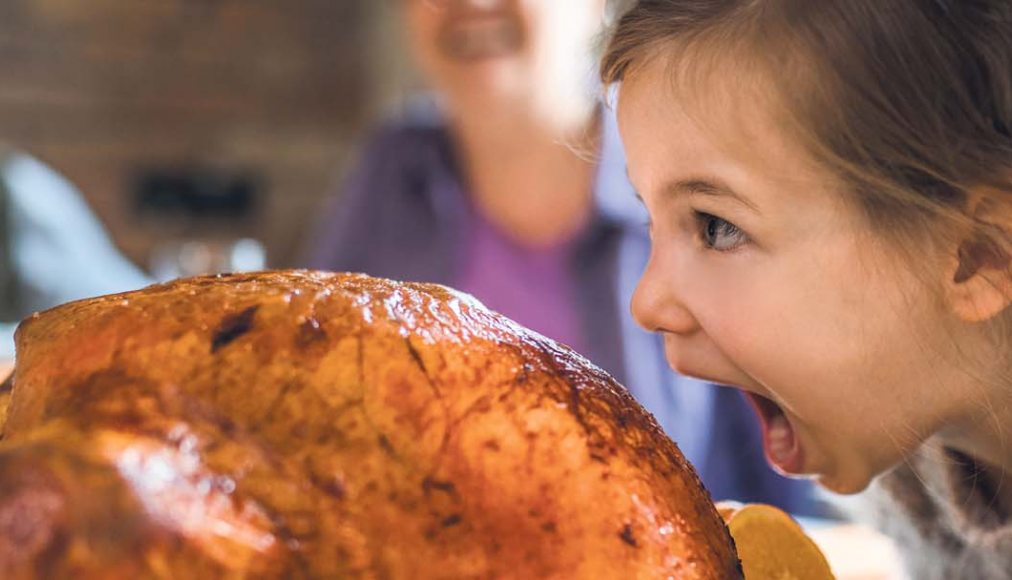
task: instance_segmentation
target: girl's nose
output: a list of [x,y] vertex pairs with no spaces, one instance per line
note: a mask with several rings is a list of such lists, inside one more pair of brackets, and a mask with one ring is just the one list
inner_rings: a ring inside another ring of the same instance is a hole
[[632,298],[631,310],[634,318],[639,325],[651,332],[666,332],[685,335],[691,334],[698,330],[699,324],[691,312],[679,297],[677,272],[665,271],[658,262],[655,256],[652,256],[639,282]]

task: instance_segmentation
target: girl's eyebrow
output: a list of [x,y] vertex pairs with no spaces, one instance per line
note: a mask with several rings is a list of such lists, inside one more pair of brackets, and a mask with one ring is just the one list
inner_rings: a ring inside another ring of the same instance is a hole
[[[696,194],[720,197],[728,197],[739,202],[754,212],[761,215],[759,208],[750,200],[739,194],[718,179],[696,177],[698,178],[681,179],[674,181],[665,186],[663,191],[670,195],[689,194]],[[645,201],[637,189],[633,188],[633,192],[635,197],[641,205],[646,206]],[[629,176],[627,168],[626,172],[627,180]]]
[[681,179],[671,182],[665,186],[663,190],[671,195],[693,194],[720,197],[727,197],[735,200],[760,215],[759,208],[750,200],[738,193],[718,179],[698,178]]

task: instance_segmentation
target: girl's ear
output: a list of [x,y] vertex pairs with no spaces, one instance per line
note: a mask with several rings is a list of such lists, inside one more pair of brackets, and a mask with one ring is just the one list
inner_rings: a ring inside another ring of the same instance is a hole
[[956,250],[947,284],[949,300],[954,313],[965,322],[983,322],[996,316],[1012,303],[1012,204],[1002,198],[1008,196],[999,192],[972,192],[967,209],[974,225],[966,229]]

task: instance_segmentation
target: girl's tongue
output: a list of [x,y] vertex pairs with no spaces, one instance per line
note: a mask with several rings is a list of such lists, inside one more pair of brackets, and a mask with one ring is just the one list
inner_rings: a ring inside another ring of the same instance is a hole
[[760,420],[766,457],[771,466],[785,475],[798,475],[802,473],[804,456],[802,446],[788,418],[781,408],[771,400],[753,393],[745,392],[746,397],[750,401]]

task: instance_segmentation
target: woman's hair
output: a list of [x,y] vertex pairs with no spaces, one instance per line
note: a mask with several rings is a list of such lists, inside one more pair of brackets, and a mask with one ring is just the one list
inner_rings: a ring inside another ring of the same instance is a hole
[[713,88],[714,82],[694,83],[701,72],[737,85],[732,92],[758,81],[778,127],[803,146],[818,164],[830,170],[856,199],[874,226],[901,242],[898,247],[915,257],[944,233],[975,227],[978,242],[989,245],[991,257],[1012,255],[1012,240],[1005,229],[988,227],[973,217],[967,193],[983,190],[1012,206],[1012,0],[641,0],[619,19],[607,43],[600,72],[605,84],[620,82],[653,58],[667,59],[676,85]]

